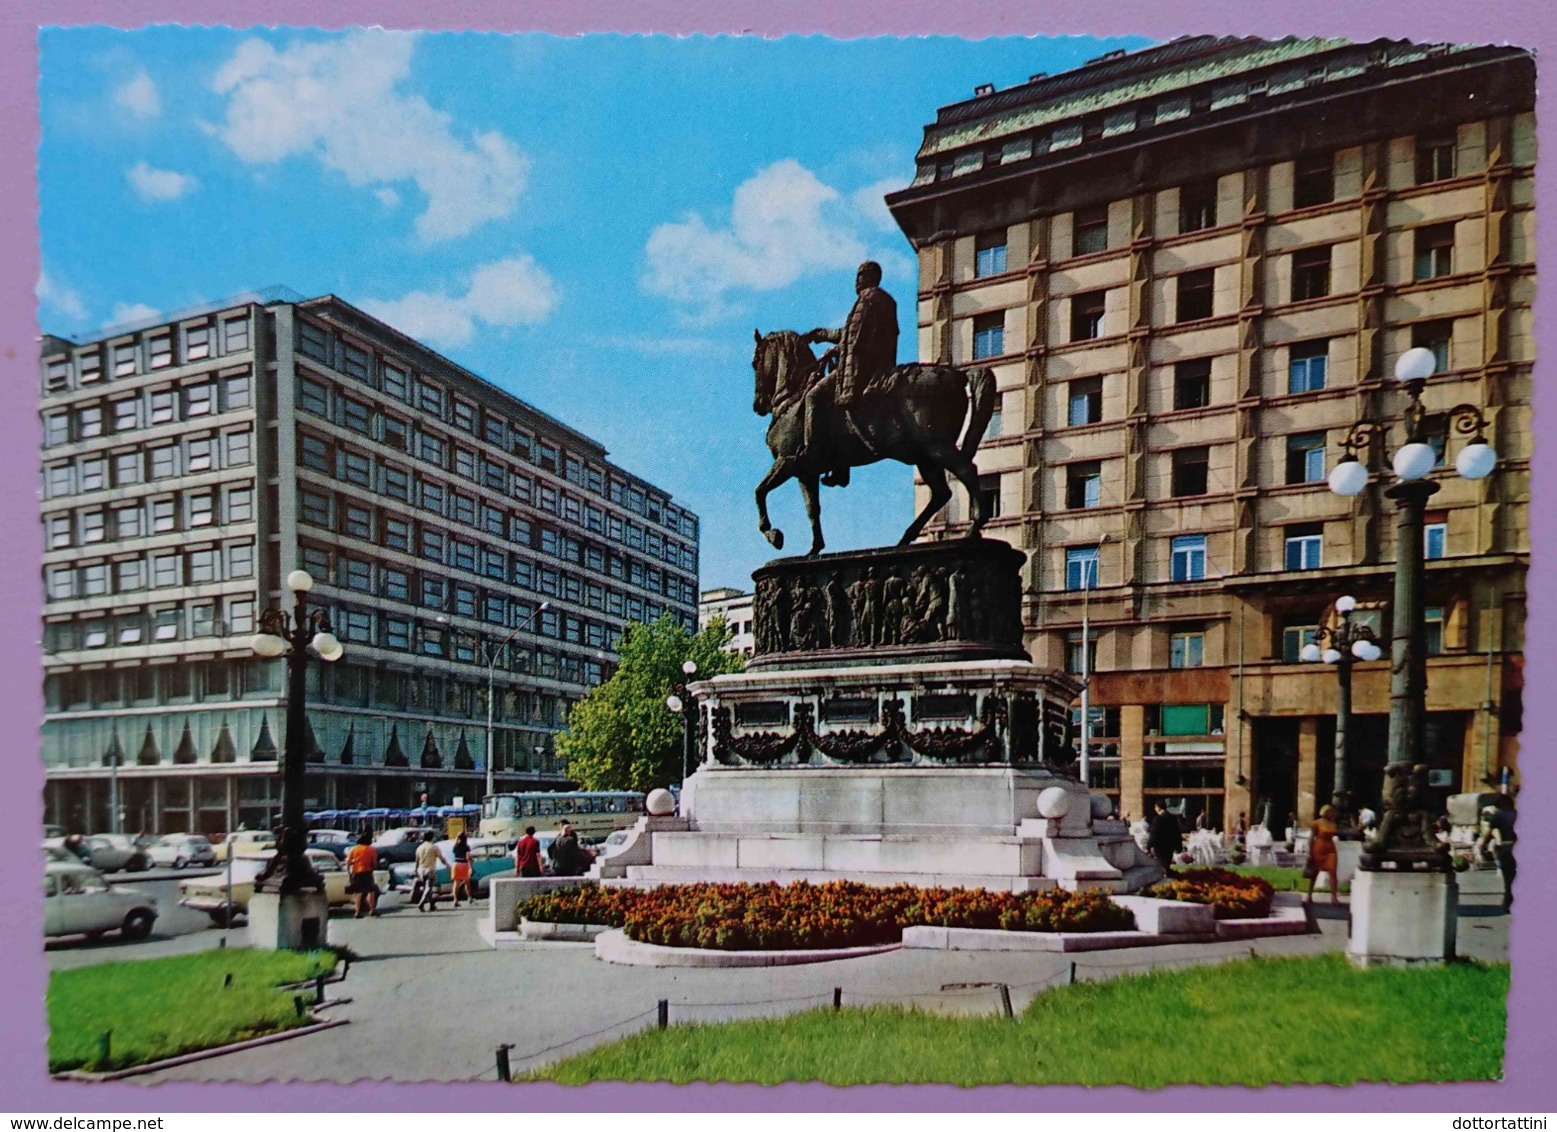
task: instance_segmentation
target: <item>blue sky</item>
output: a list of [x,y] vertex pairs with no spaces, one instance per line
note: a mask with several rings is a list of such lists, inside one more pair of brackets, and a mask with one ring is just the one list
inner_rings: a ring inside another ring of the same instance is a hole
[[[854,268],[864,255],[881,260],[904,322],[899,357],[908,361],[915,344],[913,252],[882,205],[883,193],[907,184],[923,128],[940,105],[967,97],[980,82],[1004,88],[1144,39],[760,39],[234,30],[162,27],[137,32],[52,28],[41,33],[41,325],[67,335],[280,283],[308,295],[334,291],[605,444],[615,462],[669,490],[703,517],[702,584],[749,586],[749,573],[773,554],[757,533],[751,490],[771,462],[751,402],[751,329],[839,325],[851,302]],[[831,550],[893,543],[911,517],[911,472],[899,464],[858,472],[853,488],[823,492],[824,523]],[[805,516],[791,484],[770,498],[775,522],[803,546]]]

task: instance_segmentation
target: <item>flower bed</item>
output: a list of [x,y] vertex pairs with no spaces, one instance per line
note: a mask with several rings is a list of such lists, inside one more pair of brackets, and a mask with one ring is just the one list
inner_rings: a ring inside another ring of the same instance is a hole
[[814,885],[802,881],[791,884],[692,884],[643,889],[586,886],[534,896],[519,905],[518,915],[532,921],[603,924],[622,928],[628,937],[641,943],[726,950],[774,950],[844,948],[899,942],[905,927],[925,925],[1044,932],[1090,932],[1133,929],[1134,915],[1110,901],[1106,893],[1054,891],[1016,894],[975,889],[924,889],[903,885],[877,887],[843,880]]
[[1262,878],[1244,875],[1218,868],[1205,868],[1170,872],[1168,879],[1143,891],[1141,895],[1153,898],[1208,904],[1214,906],[1216,919],[1238,919],[1269,917],[1274,888]]

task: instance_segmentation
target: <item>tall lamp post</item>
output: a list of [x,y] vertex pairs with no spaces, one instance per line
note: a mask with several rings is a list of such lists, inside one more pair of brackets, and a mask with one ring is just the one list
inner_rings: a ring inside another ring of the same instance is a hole
[[287,663],[287,712],[284,744],[282,794],[282,829],[277,856],[260,879],[270,881],[283,895],[319,883],[319,878],[307,861],[304,812],[304,785],[307,751],[306,674],[310,648],[319,659],[334,663],[345,651],[333,632],[325,609],[307,609],[306,598],[315,583],[309,574],[301,569],[289,573],[284,582],[296,599],[292,614],[273,606],[260,614],[259,633],[252,638],[251,646],[256,655],[269,659],[285,656]]
[[1089,564],[1083,559],[1082,568],[1083,608],[1080,676],[1082,685],[1079,766],[1079,775],[1082,785],[1090,787],[1090,748],[1091,740],[1090,695],[1091,662],[1089,604],[1090,592],[1096,586],[1102,546],[1106,543],[1108,536],[1106,532],[1100,537],[1094,557]]
[[[1394,371],[1410,400],[1403,416],[1406,443],[1393,453],[1391,461],[1396,481],[1384,494],[1396,502],[1396,567],[1392,607],[1390,712],[1388,738],[1389,776],[1404,784],[1411,767],[1420,763],[1425,741],[1426,629],[1424,610],[1424,515],[1427,502],[1440,488],[1427,477],[1437,464],[1437,454],[1426,441],[1422,395],[1427,379],[1435,372],[1436,360],[1430,349],[1412,348],[1400,357]],[[1357,457],[1387,435],[1388,425],[1367,419],[1355,423],[1341,443],[1347,453],[1327,477],[1331,491],[1346,498],[1361,494],[1370,479],[1369,470]],[[1446,413],[1454,432],[1471,437],[1456,459],[1455,468],[1463,478],[1481,480],[1493,472],[1498,457],[1484,436],[1489,425],[1479,407],[1461,403]],[[1380,850],[1390,851],[1387,822]]]
[[1342,819],[1341,824],[1348,827],[1353,824],[1348,771],[1348,737],[1352,711],[1352,665],[1358,661],[1377,661],[1383,654],[1370,627],[1350,618],[1358,603],[1352,596],[1341,596],[1334,601],[1333,608],[1340,620],[1320,626],[1314,640],[1302,648],[1299,658],[1305,662],[1321,662],[1334,665],[1337,672],[1336,724],[1334,746],[1334,774],[1333,803]]
[[690,681],[697,671],[697,664],[688,658],[681,666],[684,677],[683,681],[674,685],[672,692],[666,699],[666,706],[683,719],[683,770],[681,781],[683,788],[690,773],[690,759],[692,720],[695,704],[689,690]]
[[[498,660],[518,634],[530,627],[541,612],[549,608],[549,601],[545,601],[538,606],[495,647],[484,639],[465,634],[479,645],[488,670],[488,693],[486,707],[485,748],[485,795],[489,796],[495,793],[494,731],[495,671]],[[447,624],[447,618],[439,616],[438,621]]]

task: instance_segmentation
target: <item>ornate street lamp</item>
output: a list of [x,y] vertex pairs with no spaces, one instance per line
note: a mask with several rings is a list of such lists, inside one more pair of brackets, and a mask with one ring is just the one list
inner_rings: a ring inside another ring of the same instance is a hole
[[1333,800],[1343,827],[1354,826],[1352,802],[1348,778],[1348,737],[1352,711],[1352,665],[1358,661],[1369,662],[1378,660],[1383,654],[1370,627],[1350,618],[1358,603],[1352,596],[1341,596],[1332,605],[1340,620],[1320,626],[1313,641],[1301,649],[1300,660],[1312,663],[1322,662],[1336,666],[1338,682],[1334,752],[1334,775]]
[[697,671],[697,664],[688,658],[681,667],[684,675],[684,680],[673,685],[672,693],[666,698],[666,706],[674,713],[682,717],[683,725],[683,772],[681,780],[683,787],[690,773],[690,756],[693,719],[696,709],[694,700],[689,690],[690,681]]
[[[1425,414],[1421,399],[1426,382],[1436,368],[1433,352],[1421,347],[1409,350],[1398,359],[1394,372],[1410,400],[1403,416],[1406,443],[1393,454],[1391,464],[1397,481],[1384,494],[1396,502],[1396,563],[1390,644],[1392,657],[1387,777],[1397,784],[1394,792],[1404,799],[1413,768],[1421,764],[1425,738],[1426,648],[1423,590],[1425,552],[1423,531],[1426,503],[1438,490],[1438,484],[1426,478],[1438,462],[1436,453],[1426,440],[1422,425]],[[1467,479],[1478,480],[1487,477],[1496,466],[1497,455],[1484,437],[1489,424],[1478,407],[1461,403],[1446,413],[1453,432],[1472,437],[1455,460],[1456,471]],[[1347,497],[1359,495],[1369,482],[1369,472],[1357,455],[1387,435],[1387,424],[1364,419],[1355,424],[1341,443],[1347,454],[1330,473],[1327,480],[1333,493]],[[1387,820],[1381,830],[1379,849],[1386,854],[1400,846],[1391,844],[1391,830],[1400,826]]]
[[304,781],[307,751],[306,672],[310,649],[320,659],[330,663],[342,657],[344,649],[332,631],[326,611],[306,608],[306,598],[314,583],[309,573],[299,569],[287,574],[286,585],[297,600],[292,614],[273,607],[261,613],[259,631],[250,642],[255,654],[265,659],[287,658],[287,712],[283,756],[282,811],[277,854],[256,880],[257,891],[273,889],[284,896],[322,885],[322,880],[307,861],[304,810]]

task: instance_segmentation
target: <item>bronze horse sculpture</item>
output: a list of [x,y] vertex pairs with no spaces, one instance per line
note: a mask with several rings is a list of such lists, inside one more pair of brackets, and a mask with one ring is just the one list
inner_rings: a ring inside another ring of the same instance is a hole
[[899,545],[911,543],[952,494],[946,476],[949,472],[968,490],[974,514],[968,536],[977,538],[989,515],[980,496],[973,456],[993,413],[996,391],[993,373],[985,367],[962,369],[947,365],[919,363],[900,365],[867,387],[856,406],[853,425],[830,400],[814,417],[826,424],[806,447],[804,423],[806,398],[828,395],[808,338],[794,331],[754,332],[755,413],[772,416],[765,438],[775,461],[755,491],[760,530],[775,549],[783,549],[784,534],[770,523],[765,501],[770,491],[792,478],[798,481],[812,529],[811,557],[824,549],[818,490],[823,476],[841,467],[861,467],[889,458],[915,467],[930,490],[929,500],[902,535]]

